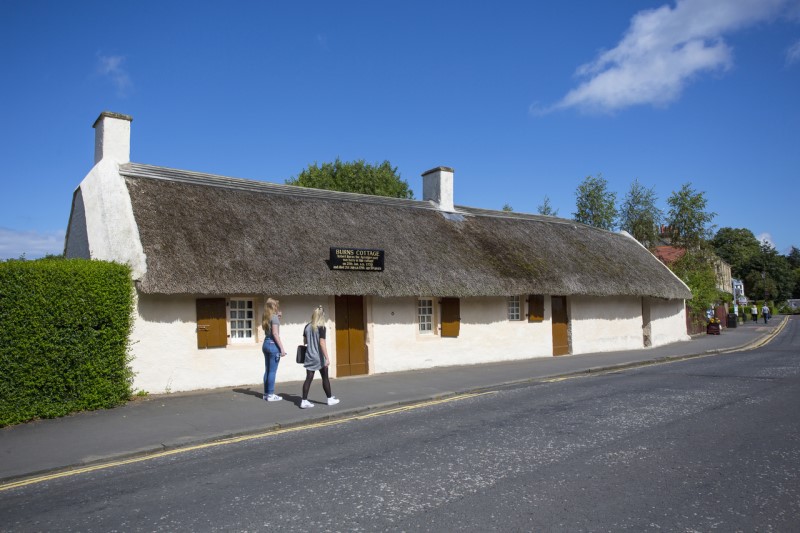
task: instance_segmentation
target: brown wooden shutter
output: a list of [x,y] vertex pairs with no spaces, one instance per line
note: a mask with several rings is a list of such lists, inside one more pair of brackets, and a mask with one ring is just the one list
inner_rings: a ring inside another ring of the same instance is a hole
[[226,347],[227,341],[226,302],[223,298],[196,299],[197,323],[197,336],[198,348],[203,349],[207,348]]
[[441,337],[458,337],[460,330],[460,300],[457,298],[442,298],[441,303]]
[[529,295],[528,300],[528,322],[542,322],[544,319],[544,295]]

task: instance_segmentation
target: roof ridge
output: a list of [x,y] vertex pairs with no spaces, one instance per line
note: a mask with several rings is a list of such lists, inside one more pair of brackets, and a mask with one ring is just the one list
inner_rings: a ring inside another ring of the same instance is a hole
[[476,216],[483,216],[495,218],[502,218],[522,220],[527,220],[545,222],[575,226],[584,224],[573,220],[547,215],[527,213],[521,213],[498,210],[494,210],[482,208],[458,205],[456,206],[461,212]]
[[[390,206],[412,208],[443,212],[433,202],[421,200],[407,199],[304,187],[250,179],[240,178],[133,162],[120,164],[120,174],[129,177],[155,179],[207,186],[300,197],[358,202]],[[586,225],[576,221],[547,215],[519,213],[466,206],[455,205],[455,214],[517,220],[527,220],[573,226]]]
[[319,189],[241,178],[230,177],[219,175],[130,162],[120,165],[120,174],[129,177],[173,181],[198,185],[250,191],[292,196],[297,196],[336,200],[373,203],[373,204],[398,206],[440,211],[433,203],[425,201],[329,190]]

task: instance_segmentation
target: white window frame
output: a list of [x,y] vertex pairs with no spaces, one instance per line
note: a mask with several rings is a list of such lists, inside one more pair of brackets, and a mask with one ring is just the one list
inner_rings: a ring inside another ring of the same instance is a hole
[[[419,297],[416,302],[416,311],[417,333],[420,335],[431,335],[435,334],[434,312],[434,299],[429,297]],[[427,313],[422,313],[422,311],[427,311]]]
[[522,300],[520,296],[509,296],[507,299],[507,319],[510,321],[518,321],[522,320]]
[[254,298],[230,298],[227,303],[227,313],[229,344],[235,344],[254,343],[256,340],[256,311]]

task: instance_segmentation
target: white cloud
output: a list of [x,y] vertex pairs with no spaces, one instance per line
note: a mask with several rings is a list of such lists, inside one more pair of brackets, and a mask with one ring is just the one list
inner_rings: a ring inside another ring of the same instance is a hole
[[128,73],[122,65],[126,59],[122,56],[109,56],[98,54],[97,72],[102,76],[110,80],[117,90],[118,96],[123,97],[128,95],[133,86],[131,79]]
[[0,228],[0,259],[14,259],[18,258],[24,254],[26,258],[33,259],[49,254],[59,254],[63,253],[64,246],[65,230],[49,233],[42,233],[35,231],[17,231],[4,228]]
[[768,244],[774,248],[776,247],[776,246],[772,237],[770,233],[765,233],[758,234],[756,238],[759,242]]
[[800,40],[797,40],[787,51],[787,64],[792,65],[792,64],[800,62]]
[[732,48],[723,39],[724,35],[777,16],[790,0],[678,0],[673,8],[668,5],[655,9],[642,11],[633,16],[629,27],[622,39],[613,49],[603,52],[593,61],[578,68],[575,75],[586,80],[572,90],[559,102],[548,108],[544,112],[570,108],[609,112],[635,105],[649,105],[663,106],[677,99],[685,87],[693,78],[702,73],[728,70],[733,64]]

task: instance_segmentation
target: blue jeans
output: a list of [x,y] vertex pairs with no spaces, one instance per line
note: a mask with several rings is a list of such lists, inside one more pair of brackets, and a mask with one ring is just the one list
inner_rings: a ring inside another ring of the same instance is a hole
[[278,365],[280,361],[280,352],[275,342],[270,339],[265,339],[262,349],[265,359],[264,388],[264,395],[270,395],[274,394],[276,376]]

